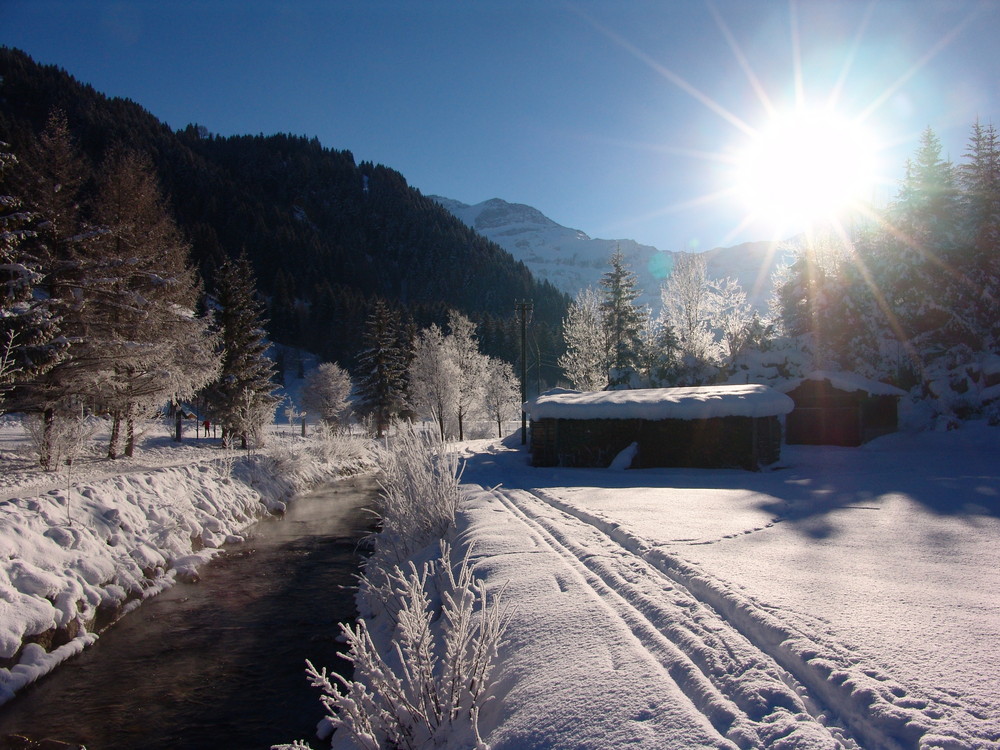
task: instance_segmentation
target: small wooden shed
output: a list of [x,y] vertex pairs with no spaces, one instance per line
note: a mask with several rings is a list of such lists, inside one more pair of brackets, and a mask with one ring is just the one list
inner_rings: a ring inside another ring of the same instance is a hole
[[818,371],[779,387],[794,401],[794,408],[786,417],[786,443],[791,444],[857,446],[882,435],[897,431],[898,425],[898,401],[907,394],[897,387],[850,373]]
[[765,385],[726,385],[718,386],[587,392],[554,389],[522,405],[531,420],[530,447],[534,466],[572,466],[607,467],[628,445],[638,444],[632,468],[663,467],[739,467],[751,470],[776,462],[780,456],[781,430],[778,416],[790,412],[794,404],[788,397]]

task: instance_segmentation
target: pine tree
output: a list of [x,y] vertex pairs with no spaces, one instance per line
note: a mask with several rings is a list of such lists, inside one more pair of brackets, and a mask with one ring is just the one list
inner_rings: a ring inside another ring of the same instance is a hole
[[32,263],[42,276],[39,286],[40,295],[45,298],[49,314],[58,318],[64,352],[58,361],[41,373],[19,384],[9,396],[11,410],[42,414],[42,428],[39,442],[39,465],[47,471],[53,468],[53,441],[56,430],[56,420],[79,412],[82,406],[93,402],[110,382],[114,359],[102,347],[102,302],[113,298],[114,275],[107,275],[93,247],[99,231],[84,219],[81,208],[83,187],[89,170],[71,136],[65,114],[55,111],[30,150],[21,190],[27,209],[43,218],[35,228]]
[[964,240],[968,248],[968,256],[961,267],[968,286],[955,302],[961,306],[979,346],[988,347],[1000,338],[1000,317],[996,313],[1000,298],[1000,140],[993,125],[982,126],[978,121],[974,124],[965,156],[966,160],[959,167],[959,179],[963,194],[963,212],[965,223]]
[[602,307],[609,345],[610,385],[627,385],[637,370],[638,354],[641,347],[640,336],[648,311],[634,303],[640,293],[636,286],[637,277],[627,266],[620,245],[610,259],[611,270],[603,275],[601,282],[603,293]]
[[215,281],[215,329],[218,335],[222,363],[219,377],[206,391],[212,418],[222,426],[224,443],[230,444],[238,438],[243,449],[260,440],[262,427],[272,420],[279,400],[274,394],[274,364],[266,355],[268,345],[263,314],[264,307],[257,294],[253,273],[245,254],[236,259],[226,261],[217,273]]
[[65,351],[66,341],[59,339],[59,321],[52,309],[51,301],[41,288],[44,277],[37,227],[43,220],[24,205],[14,184],[13,174],[18,165],[17,157],[6,151],[6,144],[0,142],[0,384],[5,392],[18,382],[41,373],[55,364]]
[[401,336],[401,328],[398,316],[390,310],[384,301],[378,300],[367,320],[364,335],[365,348],[360,356],[360,377],[358,387],[364,409],[374,417],[376,437],[382,437],[394,419],[399,415],[405,399],[406,371],[408,364]]
[[105,332],[103,345],[113,356],[114,377],[101,397],[113,421],[108,456],[116,459],[121,426],[126,429],[125,456],[134,455],[134,421],[144,411],[165,401],[187,399],[216,376],[218,364],[206,321],[195,317],[194,311],[200,291],[195,274],[187,264],[189,246],[183,241],[162,199],[153,168],[147,158],[116,148],[107,158],[100,175],[94,217],[102,232],[95,245],[109,278],[116,277],[110,296],[102,301]]
[[960,244],[959,198],[954,166],[942,157],[940,141],[929,127],[923,133],[915,157],[907,163],[905,175],[889,216],[893,234],[878,246],[881,251],[873,258],[872,273],[874,282],[886,299],[904,343],[917,349],[943,343],[955,312],[952,304],[957,271],[954,266]]

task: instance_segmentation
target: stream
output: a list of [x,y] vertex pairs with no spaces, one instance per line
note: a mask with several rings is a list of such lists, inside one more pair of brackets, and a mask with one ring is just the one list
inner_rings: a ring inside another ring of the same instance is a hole
[[105,632],[93,646],[65,663],[0,708],[0,748],[4,747],[3,737],[13,734],[84,744],[87,750],[269,748],[272,744],[302,739],[320,748],[314,729],[323,715],[319,690],[310,686],[304,673],[305,659],[346,674],[351,666],[339,656],[338,622],[355,618],[354,587],[361,555],[357,542],[370,528],[373,516],[362,509],[371,506],[379,488],[373,475],[345,479],[294,498],[283,518],[265,518],[246,531],[247,542],[233,546],[199,570],[199,583],[179,583],[147,601]]

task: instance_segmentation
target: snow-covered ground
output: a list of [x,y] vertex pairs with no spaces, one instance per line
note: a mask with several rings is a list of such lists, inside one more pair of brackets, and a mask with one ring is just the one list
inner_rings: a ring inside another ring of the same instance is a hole
[[[496,698],[481,715],[480,728],[492,748],[886,747],[1000,748],[1000,429],[979,422],[955,431],[891,435],[857,449],[786,445],[779,467],[766,471],[663,469],[627,471],[530,467],[518,437],[465,443],[465,497],[458,519],[457,542],[472,545],[478,573],[515,608],[497,674]],[[140,456],[131,462],[77,461],[71,474],[44,475],[31,468],[13,425],[0,426],[0,449],[5,469],[0,483],[0,646],[8,659],[24,636],[94,617],[96,610],[154,590],[234,538],[260,511],[261,500],[274,503],[321,464],[294,462],[280,444],[298,442],[286,428],[272,444],[284,464],[263,472],[203,441],[173,445],[164,433],[146,435]],[[17,666],[0,670],[0,700],[94,638],[81,631],[52,654],[35,645],[22,649]],[[277,472],[291,477],[289,485],[274,481]]]
[[785,446],[779,467],[764,472],[670,469],[627,471],[530,467],[516,435],[503,443],[484,441],[467,445],[466,496],[458,523],[458,541],[473,544],[477,572],[516,607],[502,658],[497,699],[479,722],[493,750],[509,748],[708,747],[1000,747],[1000,429],[975,421],[955,431],[889,435],[860,448]]

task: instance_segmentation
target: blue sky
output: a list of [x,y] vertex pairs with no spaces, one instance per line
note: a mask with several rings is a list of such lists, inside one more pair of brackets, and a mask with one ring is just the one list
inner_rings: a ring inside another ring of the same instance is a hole
[[0,44],[21,48],[41,63],[56,64],[106,94],[131,98],[176,129],[194,121],[219,134],[287,132],[317,137],[325,145],[398,170],[420,191],[474,203],[493,197],[533,205],[554,220],[595,237],[633,239],[667,250],[700,249],[767,237],[790,228],[748,221],[746,205],[725,190],[732,185],[732,160],[773,113],[802,102],[815,107],[836,95],[835,111],[862,122],[879,143],[877,200],[887,200],[924,127],[933,127],[953,160],[960,159],[973,120],[1000,121],[1000,2],[963,0],[714,0],[578,0],[398,0],[273,2],[262,0],[203,0],[96,2],[85,0],[0,0]]

